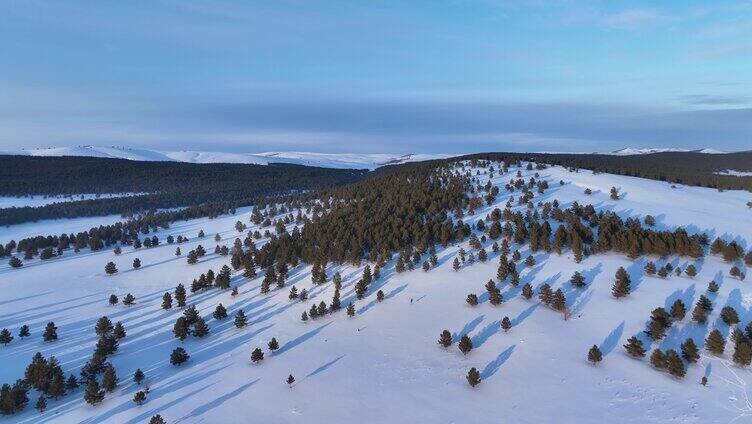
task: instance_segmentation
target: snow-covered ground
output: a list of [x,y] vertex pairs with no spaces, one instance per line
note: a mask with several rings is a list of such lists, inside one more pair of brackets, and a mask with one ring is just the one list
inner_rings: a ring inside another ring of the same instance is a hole
[[0,208],[19,207],[26,207],[24,206],[36,207],[54,203],[61,203],[73,201],[87,200],[91,199],[125,197],[129,196],[142,195],[147,193],[106,193],[100,194],[85,193],[81,194],[76,194],[68,196],[45,196],[39,195],[18,197],[6,196],[0,196]]
[[272,163],[288,163],[311,166],[347,169],[374,169],[380,166],[449,157],[448,155],[436,154],[363,154],[341,153],[284,152],[242,153],[187,151],[165,151],[109,146],[78,146],[74,147],[62,147],[12,150],[0,152],[0,154],[10,154],[40,156],[77,156],[114,158],[143,161],[173,161],[193,163],[237,163],[266,165]]
[[[60,258],[43,262],[34,259],[16,271],[0,264],[0,326],[16,331],[21,324],[31,325],[32,337],[0,348],[0,382],[14,382],[36,351],[59,358],[65,371],[77,373],[95,347],[94,322],[103,315],[123,322],[128,334],[111,360],[120,376],[119,388],[95,408],[82,401],[82,390],[53,402],[43,415],[34,410],[35,391],[25,412],[4,421],[27,423],[142,423],[158,412],[170,423],[244,423],[379,422],[402,423],[548,422],[713,423],[745,422],[752,419],[752,373],[729,364],[731,347],[721,359],[704,355],[699,364],[689,365],[686,378],[679,380],[653,369],[647,361],[628,358],[622,347],[628,337],[643,332],[651,310],[680,298],[691,308],[713,278],[720,286],[719,293],[709,296],[716,306],[706,326],[698,326],[687,319],[672,326],[665,339],[651,347],[676,348],[687,336],[700,344],[712,327],[730,331],[717,317],[722,305],[734,305],[745,326],[752,318],[752,292],[747,283],[728,277],[729,264],[712,255],[696,261],[685,258],[667,258],[676,267],[694,263],[700,273],[694,278],[672,276],[665,280],[642,275],[646,257],[633,261],[617,254],[595,255],[575,264],[569,252],[560,255],[537,252],[535,267],[521,267],[520,288],[502,284],[503,304],[494,308],[483,296],[485,282],[495,277],[499,255],[491,253],[488,262],[464,266],[458,273],[451,266],[459,247],[471,250],[466,243],[438,251],[439,267],[396,274],[391,261],[365,299],[356,302],[357,316],[348,319],[344,311],[304,323],[299,315],[314,302],[331,302],[333,285],[313,286],[308,265],[292,269],[285,289],[264,295],[259,292],[260,277],[249,281],[236,272],[231,283],[240,287],[237,298],[217,289],[189,296],[212,328],[209,337],[178,342],[170,331],[181,310],[161,310],[161,296],[181,282],[188,288],[192,280],[211,267],[216,271],[230,259],[210,253],[196,265],[187,265],[184,254],[200,243],[213,253],[215,232],[229,247],[239,234],[233,227],[238,219],[251,226],[247,207],[230,216],[175,223],[170,229],[157,232],[161,246],[136,250],[127,246],[119,257],[110,251],[66,253]],[[608,174],[574,173],[555,167],[540,171],[551,187],[540,197],[567,205],[574,201],[616,211],[623,216],[655,215],[658,227],[684,226],[690,232],[707,231],[711,237],[736,238],[746,250],[752,241],[747,192],[718,191]],[[544,283],[565,290],[572,316],[568,321],[536,300],[523,300],[519,290],[528,281],[536,288]],[[329,267],[329,278],[338,270],[343,276],[342,305],[355,301],[353,290],[362,268]],[[623,265],[632,277],[633,294],[617,302],[611,295],[614,272]],[[509,195],[502,187],[517,171],[492,179],[502,189],[494,204],[464,218],[467,223],[484,217],[495,207],[503,208]],[[145,371],[151,390],[143,407],[131,401],[138,388],[130,380],[136,367]],[[192,358],[180,367],[170,366],[168,356],[176,346],[183,346]],[[107,299],[112,292],[121,297],[130,292],[137,298],[134,307],[108,306]],[[59,341],[47,344],[41,341],[42,328],[50,319],[58,325]],[[179,257],[174,256],[175,246],[163,243],[168,234],[190,236]],[[311,298],[304,304],[287,300],[289,286],[310,290]],[[605,356],[601,364],[592,367],[585,358],[591,345],[599,345]],[[456,342],[463,333],[473,338],[474,349],[465,357],[459,352]],[[483,382],[472,390],[464,378],[471,366],[480,369]],[[242,307],[252,325],[240,330],[233,327],[232,316]],[[455,334],[455,345],[445,350],[436,341],[444,328]],[[585,275],[588,287],[575,290],[567,281],[577,269]],[[228,308],[229,320],[218,322],[210,315],[219,302]],[[265,350],[265,360],[254,366],[249,357],[255,347]],[[46,222],[33,224],[39,233],[61,233]],[[482,297],[479,306],[469,307],[464,299],[471,291]],[[121,272],[106,277],[103,266],[113,260]],[[498,323],[507,315],[515,326],[505,334]],[[608,198],[611,185],[620,189],[624,199],[615,201]],[[273,355],[265,347],[274,336],[282,347]],[[15,230],[0,228],[0,241],[6,242]],[[141,258],[142,268],[134,271],[130,266],[135,257]],[[527,246],[511,246],[525,257],[529,254]],[[381,304],[374,297],[379,288],[387,295]],[[284,381],[292,373],[297,381],[290,389]],[[708,375],[708,387],[699,384],[700,377]],[[536,171],[521,171],[526,180]],[[195,238],[202,228],[207,237]]]

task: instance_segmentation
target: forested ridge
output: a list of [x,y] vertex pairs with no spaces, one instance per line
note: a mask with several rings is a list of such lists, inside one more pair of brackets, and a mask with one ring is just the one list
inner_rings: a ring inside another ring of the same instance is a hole
[[333,169],[284,164],[262,165],[234,164],[194,164],[175,162],[148,162],[119,159],[79,157],[36,157],[0,155],[0,195],[10,196],[37,195],[65,195],[81,193],[150,193],[145,195],[111,198],[102,198],[52,204],[38,207],[0,208],[0,225],[8,225],[37,220],[118,214],[129,215],[136,212],[154,209],[193,206],[212,202],[234,207],[255,203],[258,198],[302,191],[314,190],[356,181],[367,171]]

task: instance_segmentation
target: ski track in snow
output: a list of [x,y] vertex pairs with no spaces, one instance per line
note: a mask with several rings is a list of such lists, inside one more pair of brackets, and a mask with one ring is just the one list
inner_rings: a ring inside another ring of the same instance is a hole
[[[699,272],[694,279],[672,276],[667,279],[633,276],[633,293],[619,302],[610,295],[615,270],[621,265],[641,276],[644,257],[635,262],[616,254],[594,255],[576,264],[568,251],[560,256],[538,251],[536,267],[519,267],[522,284],[561,286],[574,313],[569,321],[535,300],[527,301],[508,283],[499,284],[505,302],[494,308],[486,299],[474,308],[464,302],[468,293],[483,294],[485,281],[495,277],[499,257],[484,243],[490,259],[452,271],[452,261],[460,247],[470,250],[466,242],[438,250],[439,267],[395,274],[392,260],[364,299],[355,303],[358,315],[348,318],[343,307],[355,299],[353,288],[363,269],[350,266],[329,266],[328,278],[339,270],[343,275],[342,312],[303,323],[299,315],[314,302],[332,300],[333,284],[312,286],[309,265],[291,269],[286,289],[265,295],[258,293],[262,275],[250,281],[235,272],[231,282],[240,289],[237,297],[216,289],[188,296],[188,304],[195,304],[211,329],[209,337],[178,342],[170,331],[181,309],[161,310],[161,295],[182,282],[189,290],[191,281],[210,268],[217,272],[230,258],[208,253],[197,265],[187,265],[185,254],[199,243],[212,253],[216,232],[229,247],[239,234],[233,227],[238,219],[249,224],[249,208],[240,208],[235,215],[178,222],[156,233],[163,244],[150,249],[125,247],[119,257],[109,250],[66,254],[50,261],[29,260],[19,271],[0,263],[0,328],[7,327],[16,335],[19,325],[30,324],[32,336],[0,348],[0,382],[16,381],[35,352],[57,356],[66,372],[78,372],[97,342],[92,328],[97,318],[105,315],[124,324],[128,334],[111,358],[120,379],[119,388],[95,408],[82,401],[82,389],[57,401],[50,400],[45,414],[34,410],[37,392],[30,392],[30,403],[24,412],[1,420],[16,423],[142,423],[158,412],[170,423],[442,422],[460,423],[505,421],[522,423],[561,422],[594,423],[603,421],[644,423],[745,422],[752,416],[747,402],[751,372],[729,365],[730,347],[723,358],[705,357],[690,367],[682,381],[652,369],[648,361],[628,358],[622,347],[628,337],[642,332],[651,310],[681,297],[690,309],[712,278],[721,285],[707,326],[700,327],[686,319],[670,328],[665,339],[646,348],[675,348],[688,336],[700,342],[718,321],[721,306],[733,304],[745,326],[752,318],[749,283],[727,277],[730,265],[711,255],[702,259],[668,258],[675,267],[695,263]],[[750,193],[678,186],[656,181],[584,171],[574,174],[555,166],[539,172],[551,187],[533,201],[558,199],[563,208],[575,201],[634,217],[655,216],[658,228],[684,227],[690,232],[707,231],[711,237],[735,238],[747,250],[752,237],[751,215],[746,206]],[[57,220],[0,228],[1,242],[27,234],[73,232],[91,227],[95,219]],[[458,338],[468,333],[476,347],[464,357],[455,344],[446,350],[437,345],[438,334],[446,328]],[[472,224],[496,207],[503,208],[510,194],[502,187],[517,171],[493,178],[502,190],[493,205],[463,219]],[[145,371],[151,390],[143,407],[131,402],[137,389],[130,378],[137,367]],[[178,368],[168,364],[169,352],[182,345],[192,358]],[[134,307],[108,306],[107,297],[113,292],[121,298],[129,292],[137,297]],[[41,341],[42,328],[50,319],[56,323],[60,340],[47,344]],[[291,284],[312,294],[306,304],[287,300]],[[585,360],[591,345],[600,345],[605,359],[596,367]],[[464,378],[470,366],[480,370],[483,382],[472,390]],[[169,234],[190,236],[190,241],[179,245],[184,255],[174,256],[176,245],[164,243]],[[587,277],[587,288],[573,289],[567,281],[577,269]],[[251,325],[241,330],[234,328],[232,316],[242,307]],[[228,320],[216,321],[210,315],[220,301],[228,310]],[[266,352],[261,364],[251,364],[250,353],[258,346]],[[110,259],[118,265],[120,273],[106,277],[102,268]],[[507,315],[515,325],[507,334],[499,329],[499,321]],[[624,199],[615,202],[608,197],[611,185],[620,189]],[[265,346],[275,336],[282,348],[272,355]],[[378,288],[387,295],[383,303],[374,302]],[[131,270],[133,258],[141,258],[142,269]],[[297,380],[291,389],[284,382],[289,373]],[[529,247],[511,245],[526,258]],[[704,374],[710,379],[707,388],[698,383]],[[528,179],[536,172],[522,170],[523,178]],[[110,223],[117,219],[104,217],[95,222]],[[587,186],[594,191],[589,197],[582,193]],[[207,237],[195,238],[202,228]]]

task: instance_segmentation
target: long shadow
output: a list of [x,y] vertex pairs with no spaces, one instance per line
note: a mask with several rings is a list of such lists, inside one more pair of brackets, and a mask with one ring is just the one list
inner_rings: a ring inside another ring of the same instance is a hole
[[644,267],[648,260],[644,258],[640,258],[627,267],[626,270],[631,280],[630,288],[632,292],[636,291],[644,280]]
[[606,338],[601,345],[600,349],[603,355],[604,356],[608,355],[616,346],[619,342],[622,336],[624,330],[625,322],[626,321],[622,321]]
[[342,355],[324,364],[305,376],[305,378],[309,378],[327,370],[337,362],[346,356],[347,355]]
[[513,327],[517,326],[526,320],[540,305],[540,303],[535,303],[530,306],[524,310],[516,317],[511,319]]
[[487,364],[481,373],[481,379],[487,379],[494,375],[499,369],[511,356],[516,346],[517,345],[513,345],[502,352],[497,356],[497,358]]
[[501,329],[500,321],[496,320],[481,329],[479,333],[472,337],[473,347],[477,348],[481,346],[493,335],[497,333]]
[[280,348],[277,352],[275,352],[274,356],[279,356],[296,347],[305,342],[319,333],[326,327],[332,324],[332,321],[329,322],[301,335],[294,339],[289,341],[282,346]]
[[585,279],[585,283],[589,286],[593,284],[596,278],[602,271],[603,267],[603,263],[599,263],[594,267],[581,273]]
[[225,402],[239,395],[247,389],[257,383],[261,379],[258,378],[241,386],[230,392],[218,397],[213,400],[198,407],[179,420],[187,419],[191,417],[197,417],[214,408],[217,408]]
[[453,342],[457,342],[462,336],[467,334],[475,329],[484,319],[484,315],[480,315],[471,321],[465,324],[465,325],[460,331],[453,334],[452,337]]
[[678,289],[666,298],[664,304],[664,308],[669,312],[675,300],[681,300],[684,304],[687,309],[691,310],[693,304],[695,293],[695,283],[683,290],[682,289]]

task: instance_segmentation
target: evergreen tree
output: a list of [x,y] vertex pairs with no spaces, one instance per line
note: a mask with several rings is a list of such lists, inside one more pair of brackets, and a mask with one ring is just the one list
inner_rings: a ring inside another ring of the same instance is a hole
[[172,308],[172,296],[169,292],[165,292],[162,298],[162,302],[161,306],[163,309],[168,310]]
[[135,269],[139,269],[141,266],[141,262],[139,258],[135,258],[133,261],[133,268]]
[[456,272],[457,271],[460,269],[460,262],[458,258],[455,258],[453,262],[453,268]]
[[597,345],[593,345],[590,349],[588,353],[588,361],[596,365],[602,360],[602,353],[600,349]]
[[350,303],[347,308],[347,315],[351,317],[355,316],[356,311],[353,303]]
[[447,330],[443,330],[438,341],[439,344],[445,348],[451,346],[453,342],[451,333]]
[[13,337],[10,332],[7,328],[3,328],[0,332],[0,344],[6,345],[12,341]]
[[142,382],[145,378],[145,376],[143,372],[139,367],[134,373],[133,377],[133,381],[138,385],[140,386]]
[[308,293],[306,289],[305,288],[300,291],[299,299],[302,301],[306,301],[308,298]]
[[700,357],[698,348],[693,339],[688,338],[681,344],[681,348],[682,356],[688,363],[693,363],[697,362]]
[[531,283],[527,283],[523,286],[522,291],[522,296],[526,299],[528,300],[532,298],[533,294],[533,290],[531,285],[529,284]]
[[692,264],[691,264],[689,265],[688,265],[685,272],[687,276],[688,276],[691,278],[695,277],[697,275],[697,271],[696,267]]
[[108,262],[105,267],[105,270],[106,274],[111,275],[117,273],[118,271],[117,267],[114,262]]
[[43,339],[45,342],[49,342],[54,341],[58,339],[57,331],[57,327],[55,326],[54,322],[48,322],[48,323],[45,328],[43,335]]
[[107,392],[112,392],[116,388],[118,380],[115,370],[113,366],[109,365],[105,369],[103,376],[102,384],[102,388]]
[[576,271],[573,275],[570,280],[571,284],[575,287],[580,288],[585,286],[585,282],[584,278],[580,272]]
[[220,303],[215,309],[213,313],[213,315],[214,319],[218,320],[222,320],[226,318],[227,318],[227,312],[225,307]]
[[113,326],[111,322],[108,317],[104,316],[99,318],[95,325],[95,333],[99,336],[110,334],[113,330]]
[[246,326],[247,324],[247,319],[242,309],[240,309],[236,314],[234,319],[234,323],[237,328],[242,328]]
[[671,375],[675,377],[680,378],[684,377],[686,371],[682,360],[677,353],[677,352],[671,349],[666,352],[665,362],[666,360],[666,367],[668,371]]
[[654,262],[652,261],[648,261],[644,269],[646,274],[651,275],[655,275],[656,273],[656,266]]
[[476,306],[478,303],[478,299],[477,295],[470,293],[472,294],[468,294],[466,301],[470,306]]
[[273,338],[268,342],[268,349],[273,352],[280,348],[278,342],[275,337],[271,337]]
[[146,394],[142,391],[137,391],[134,395],[134,396],[133,400],[136,405],[140,406],[144,404],[146,400]]
[[54,372],[54,373],[48,389],[48,394],[56,400],[60,397],[64,396],[66,392],[66,387],[62,371]]
[[119,300],[117,296],[115,294],[111,294],[108,301],[111,306],[113,306],[117,304]]
[[194,323],[193,336],[200,338],[202,338],[208,335],[210,329],[203,318],[198,317]]
[[543,303],[547,305],[550,305],[553,299],[553,294],[550,285],[546,283],[545,283],[540,287],[539,292],[539,300]]
[[481,382],[481,378],[480,373],[475,367],[472,367],[469,371],[467,376],[467,380],[471,387],[475,387],[477,385]]
[[177,306],[180,307],[185,307],[186,303],[186,292],[184,287],[182,284],[178,284],[178,285],[175,290],[175,299],[177,302]]
[[190,330],[185,317],[178,317],[174,325],[173,329],[173,333],[175,337],[182,341],[186,339]]
[[23,266],[23,264],[22,260],[15,256],[12,256],[9,261],[9,265],[10,267],[15,269],[19,268]]
[[678,321],[682,321],[686,314],[686,308],[684,304],[681,299],[676,299],[673,303],[671,309],[671,316],[674,320]]
[[95,377],[89,381],[85,390],[84,395],[84,400],[89,404],[94,406],[100,403],[104,398],[104,391],[100,389],[99,385]]
[[563,291],[559,288],[554,294],[551,303],[551,307],[556,310],[561,312],[565,312],[566,308],[566,299]]
[[30,330],[28,325],[22,325],[19,330],[18,336],[22,339],[30,336]]
[[290,290],[289,293],[288,297],[290,300],[294,300],[298,298],[298,295],[297,288],[293,285]]
[[290,388],[295,381],[295,379],[291,373],[286,380],[286,384],[287,383]]
[[301,320],[305,322],[306,321],[309,319],[308,315],[306,311],[303,311],[302,315],[301,313]]
[[71,373],[66,381],[66,387],[67,391],[71,392],[77,390],[79,386],[78,382],[76,378],[73,374],[72,375]]
[[503,328],[504,332],[508,332],[512,327],[512,323],[509,317],[505,316],[502,318],[501,325],[500,323],[502,330]]
[[460,340],[458,346],[461,352],[465,355],[466,355],[472,350],[473,346],[472,340],[466,335],[463,335]]
[[252,352],[251,357],[252,362],[256,363],[261,361],[264,359],[264,355],[261,349],[257,348]]
[[44,394],[40,394],[36,403],[35,408],[41,413],[42,413],[46,410],[47,406],[46,400]]
[[631,283],[630,278],[626,271],[622,266],[617,270],[615,278],[615,282],[612,288],[612,294],[616,299],[630,295],[631,288],[630,283]]
[[129,293],[124,297],[123,302],[124,305],[129,306],[133,305],[135,302],[135,297],[130,293]]
[[737,311],[733,307],[729,306],[724,306],[721,311],[720,315],[725,324],[730,325],[739,323],[739,317]]
[[719,330],[715,329],[709,333],[705,343],[705,348],[712,353],[716,355],[722,355],[725,349],[725,341],[722,334]]
[[118,321],[114,326],[113,330],[113,334],[116,339],[121,339],[126,337],[126,332],[122,322]]
[[173,365],[179,365],[187,361],[190,357],[186,351],[182,347],[178,347],[171,352],[170,359],[170,363]]
[[376,295],[377,301],[381,302],[384,300],[385,296],[382,290],[378,290],[377,294]]
[[627,340],[627,344],[623,345],[628,354],[633,357],[638,358],[644,357],[646,352],[644,347],[642,341],[637,338],[636,336],[632,336]]
[[748,340],[742,340],[736,344],[734,353],[733,354],[733,361],[737,364],[744,366],[748,366],[752,361],[752,348]]
[[155,414],[157,415],[152,416],[148,424],[166,424],[165,420],[159,414]]

